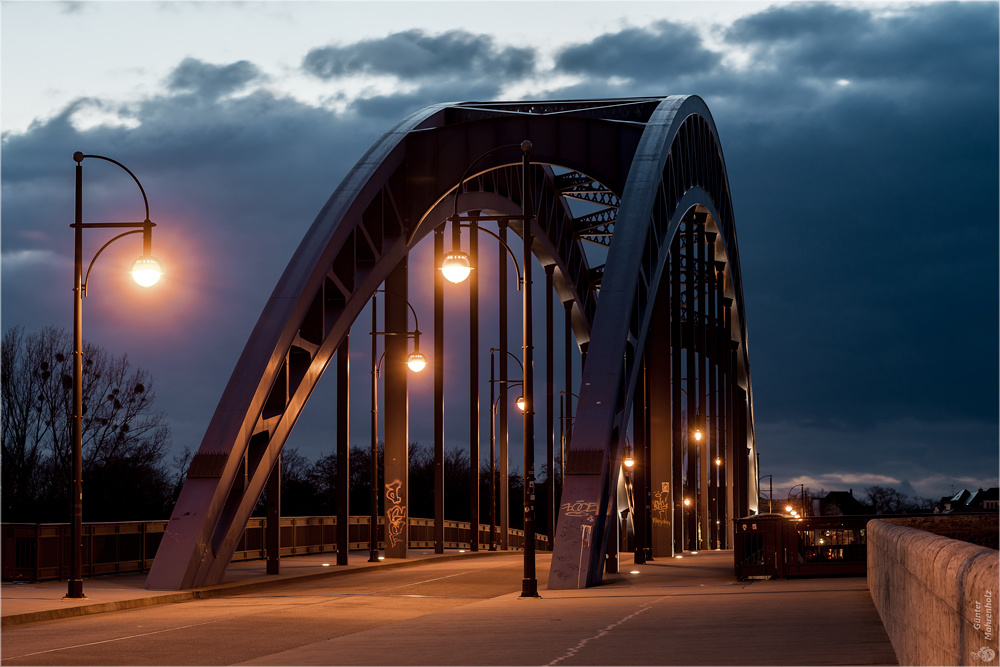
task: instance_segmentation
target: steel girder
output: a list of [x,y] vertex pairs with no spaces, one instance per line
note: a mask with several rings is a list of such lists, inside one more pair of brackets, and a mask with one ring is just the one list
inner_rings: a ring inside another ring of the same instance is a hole
[[[747,394],[747,455],[753,451],[752,400],[740,266],[727,173],[716,129],[706,105],[699,97],[665,97],[650,117],[633,157],[617,211],[616,223],[603,273],[599,306],[594,317],[567,466],[548,588],[580,588],[601,583],[607,543],[621,467],[622,443],[637,384],[657,290],[668,283],[665,274],[670,246],[685,216],[697,214],[718,232],[729,269],[727,292],[736,310],[730,337],[739,343],[735,381]],[[756,493],[755,483],[748,481],[747,493]],[[753,468],[751,454],[745,471]]]
[[[467,166],[488,149],[529,139],[533,144],[531,162],[547,166],[532,169],[530,209],[534,212],[532,252],[545,265],[554,264],[553,286],[564,304],[572,304],[572,326],[578,346],[586,350],[597,311],[597,292],[577,228],[560,189],[567,185],[551,166],[582,175],[600,201],[616,201],[632,182],[631,170],[650,129],[659,133],[664,106],[708,111],[697,98],[639,98],[619,100],[440,104],[415,113],[388,132],[363,157],[328,200],[293,255],[250,336],[194,458],[147,580],[148,588],[182,589],[219,583],[283,445],[319,379],[370,297],[410,249],[452,212],[457,191],[459,211],[478,210],[496,214],[520,214],[519,158],[517,151],[497,151],[463,184],[457,183]],[[624,337],[607,349],[612,353],[627,342]]]

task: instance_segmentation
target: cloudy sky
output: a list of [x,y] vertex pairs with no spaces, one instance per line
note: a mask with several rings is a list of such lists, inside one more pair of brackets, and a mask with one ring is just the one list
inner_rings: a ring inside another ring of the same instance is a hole
[[[998,483],[998,3],[864,3],[507,2],[3,3],[0,7],[2,166],[2,327],[71,326],[73,151],[104,154],[127,164],[144,183],[155,223],[154,252],[169,268],[162,285],[143,293],[123,273],[139,249],[121,241],[102,255],[85,307],[85,336],[153,372],[158,406],[169,414],[176,448],[197,446],[259,313],[297,244],[339,181],[373,142],[406,114],[441,101],[701,95],[714,113],[727,161],[741,251],[762,474],[774,474],[776,497],[797,482],[829,490],[883,484],[926,497]],[[85,163],[87,221],[141,219],[140,197],[114,166]],[[323,380],[290,443],[312,460],[333,448],[332,381]],[[430,445],[432,427],[420,417],[431,378],[415,379],[411,439]],[[365,378],[359,377],[351,433],[360,445],[368,440]],[[448,445],[463,445],[462,386],[455,382]],[[430,323],[430,300],[415,289],[415,304]],[[457,321],[464,309],[453,298],[447,313]],[[91,254],[105,241],[93,233],[88,241]],[[423,245],[411,261],[429,262]],[[369,362],[359,349],[355,369]]]

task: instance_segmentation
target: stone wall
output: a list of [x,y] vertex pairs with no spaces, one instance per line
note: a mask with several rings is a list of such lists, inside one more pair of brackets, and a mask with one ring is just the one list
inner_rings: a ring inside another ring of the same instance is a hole
[[987,548],[947,538],[916,529],[873,519],[867,527],[868,585],[875,605],[891,641],[900,665],[998,665],[997,627],[1000,580],[1000,552]]

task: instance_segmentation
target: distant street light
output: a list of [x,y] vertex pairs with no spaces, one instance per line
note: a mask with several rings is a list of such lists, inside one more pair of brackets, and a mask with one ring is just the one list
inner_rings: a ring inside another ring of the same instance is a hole
[[515,401],[516,407],[522,412],[524,412],[526,407],[526,402],[524,396],[520,394]]
[[[496,439],[496,415],[500,402],[506,394],[507,390],[517,386],[523,386],[523,381],[498,380],[494,378],[494,354],[500,350],[490,347],[491,363],[491,375],[490,384],[491,396],[490,400],[491,408],[490,439],[490,536],[489,551],[496,551],[495,535],[496,527],[496,518],[495,514],[496,504],[496,455],[495,451]],[[499,395],[494,398],[496,384],[502,384]],[[507,351],[507,355],[511,357],[520,365],[521,361],[511,353]],[[517,399],[523,403],[523,395]],[[504,483],[509,483],[505,478]]]
[[[796,487],[800,487],[800,509],[803,516],[805,515],[805,505],[804,488],[804,484],[793,485],[789,491],[788,496],[788,500],[791,500],[792,496],[792,493]],[[790,504],[786,507],[786,511],[793,512],[794,507]]]
[[[377,331],[377,297],[372,296],[372,328],[371,371],[372,375],[371,400],[371,501],[369,533],[370,562],[379,562],[378,531],[378,452],[377,448],[378,436],[378,415],[377,382],[382,362],[388,350],[394,345],[410,338],[414,338],[414,352],[408,355],[406,365],[413,372],[420,372],[427,366],[427,361],[423,354],[419,352],[419,338],[420,334],[417,315],[413,307],[403,296],[389,290],[376,290],[375,294],[384,293],[404,300],[414,316],[414,330],[401,333]],[[379,336],[401,336],[395,340],[385,345],[381,357],[377,357],[377,338]]]
[[[158,281],[162,273],[162,268],[158,260],[151,255],[151,233],[155,223],[150,222],[148,201],[141,184],[135,175],[125,166],[113,159],[98,155],[87,155],[77,151],[72,157],[76,163],[75,198],[75,222],[71,226],[75,231],[73,377],[73,419],[71,511],[71,570],[66,598],[84,598],[82,579],[82,477],[83,472],[82,449],[83,386],[82,377],[83,356],[82,311],[83,299],[87,294],[90,273],[99,255],[114,241],[131,234],[143,233],[143,254],[133,262],[130,270],[135,281],[143,287],[149,287]],[[101,159],[117,165],[129,174],[136,183],[143,197],[145,209],[145,220],[139,222],[83,223],[82,176],[82,161],[87,158]],[[93,257],[84,276],[83,269],[83,230],[93,228],[125,228],[133,230],[115,236],[101,247]]]

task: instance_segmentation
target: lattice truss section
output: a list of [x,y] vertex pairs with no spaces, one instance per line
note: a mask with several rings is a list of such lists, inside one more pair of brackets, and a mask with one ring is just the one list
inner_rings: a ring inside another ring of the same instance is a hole
[[619,197],[607,187],[585,174],[573,171],[557,176],[555,186],[559,195],[567,199],[584,202],[601,207],[597,210],[574,218],[573,223],[575,232],[581,240],[607,247],[611,242],[620,202]]
[[[683,323],[692,322],[700,326],[721,327],[722,323],[714,313],[701,313],[702,298],[713,283],[709,278],[709,271],[715,271],[714,285],[719,298],[723,297],[725,290],[725,263],[711,259],[695,257],[696,253],[689,245],[692,231],[697,234],[704,225],[704,219],[688,218],[681,222],[675,247],[679,252],[670,254],[667,261],[680,263],[680,289],[681,305],[678,312]],[[688,283],[688,266],[693,267],[694,282]]]

